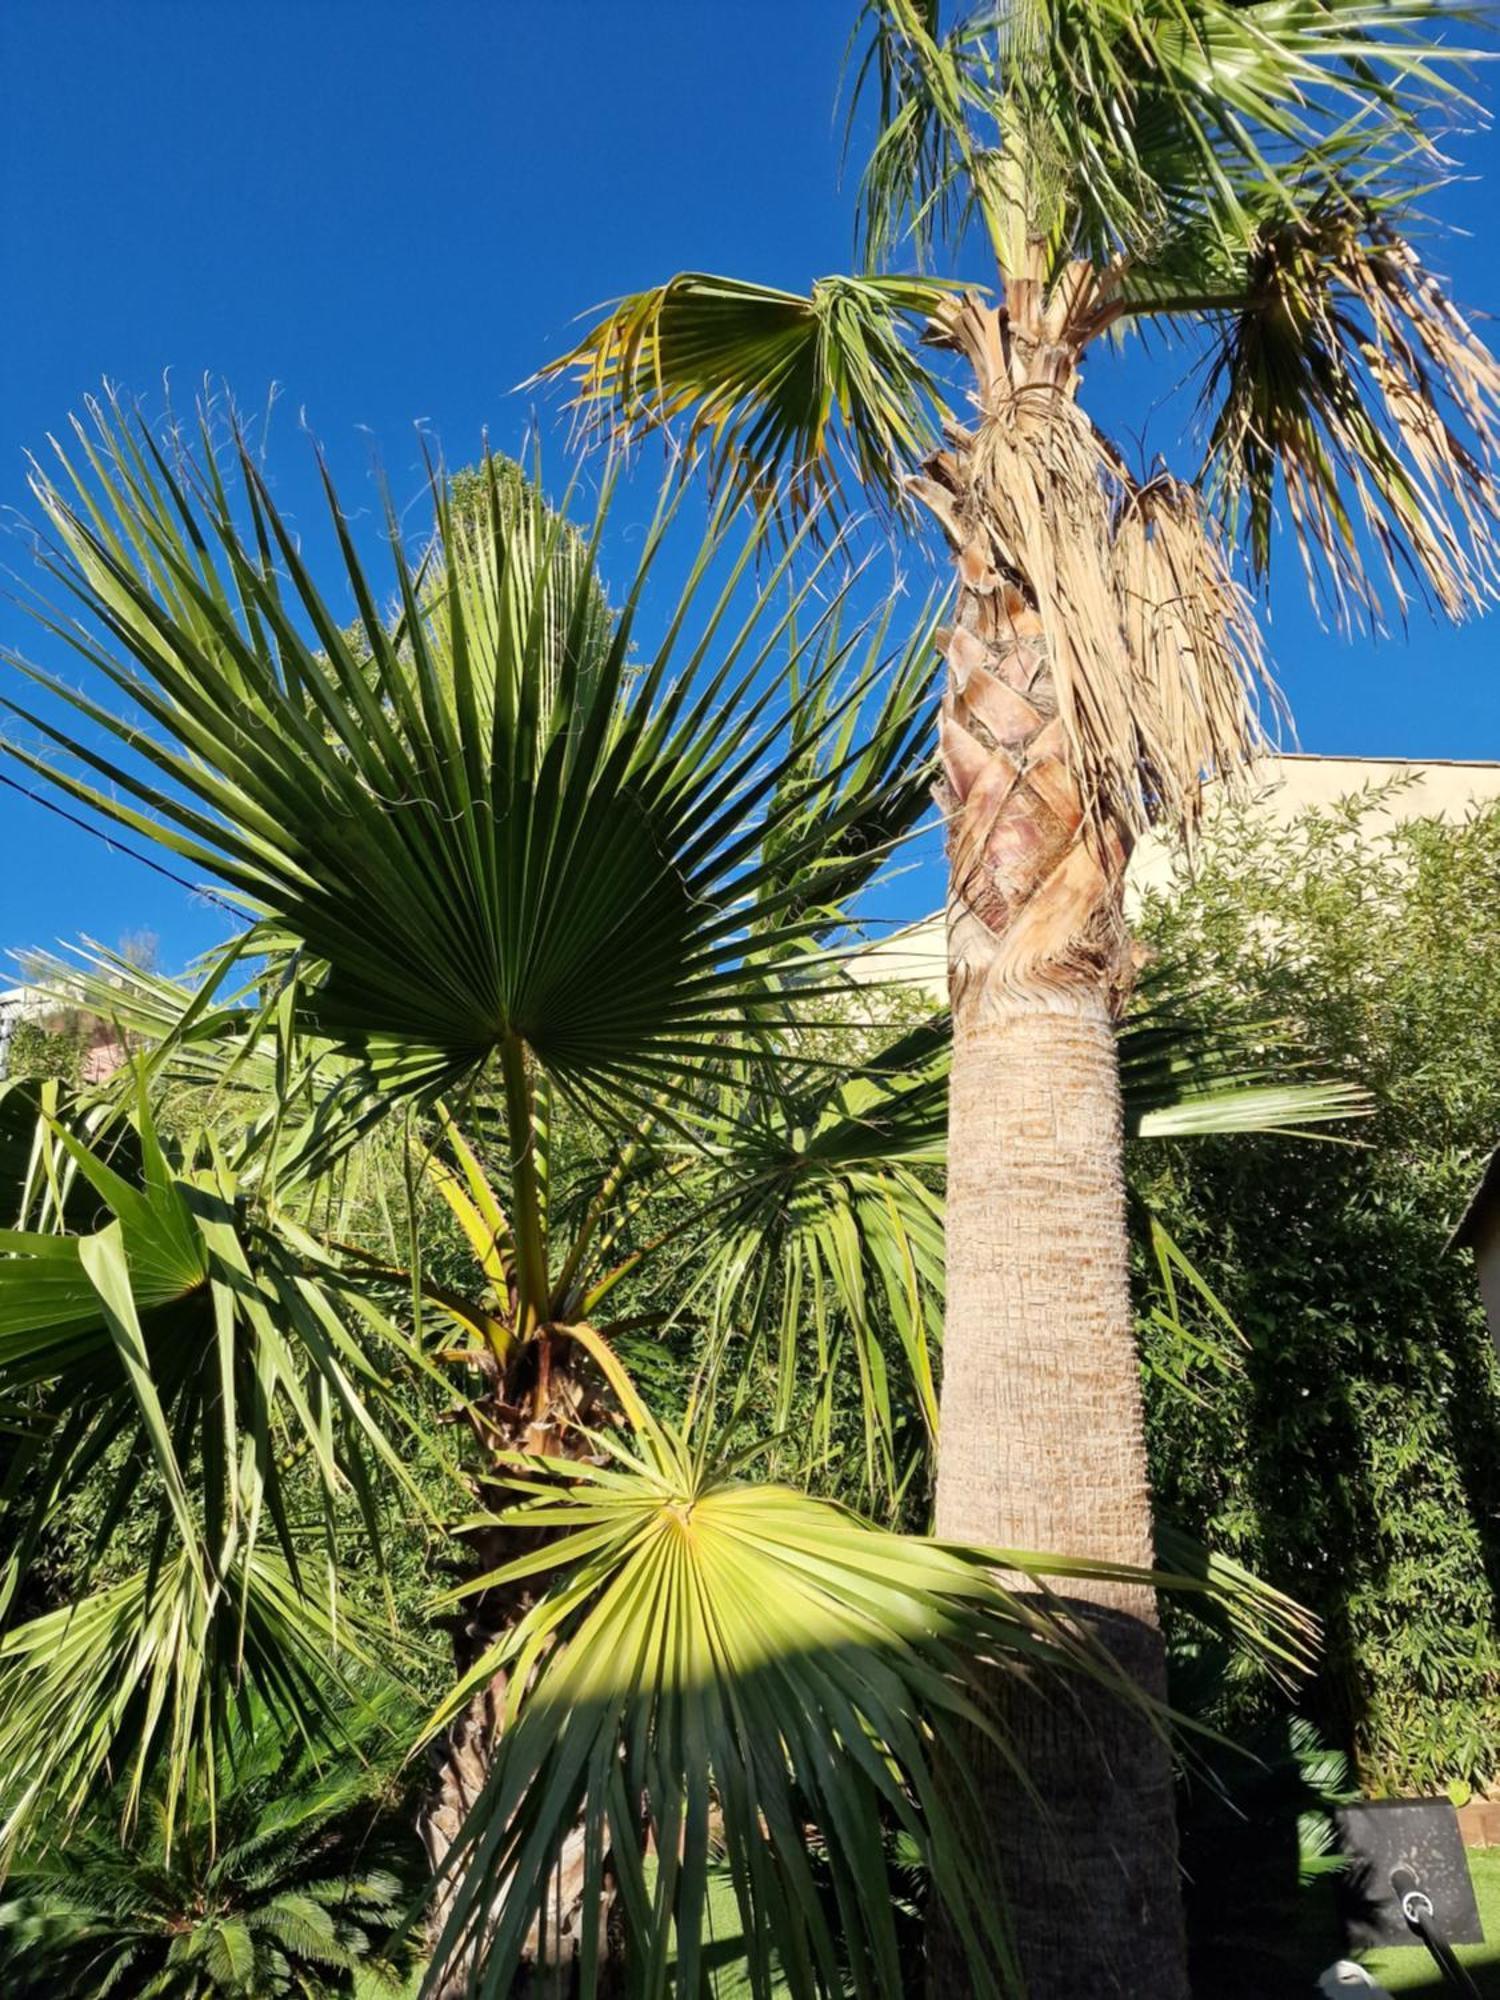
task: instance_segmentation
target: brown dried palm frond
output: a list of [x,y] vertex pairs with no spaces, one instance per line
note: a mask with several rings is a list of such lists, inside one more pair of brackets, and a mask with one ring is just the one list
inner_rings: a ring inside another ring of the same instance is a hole
[[1214,409],[1207,477],[1216,510],[1234,535],[1243,534],[1253,569],[1268,566],[1275,499],[1280,490],[1310,579],[1325,575],[1329,602],[1340,623],[1381,616],[1377,576],[1383,570],[1402,614],[1413,596],[1434,599],[1449,616],[1460,617],[1500,594],[1499,500],[1494,475],[1500,403],[1500,367],[1409,244],[1348,205],[1269,230],[1254,249],[1244,303],[1225,324],[1204,399]]
[[[974,433],[953,431],[956,450],[931,458],[916,491],[943,521],[959,550],[960,573],[971,592],[1019,587],[1040,622],[1050,690],[1090,812],[1106,815],[1132,834],[1159,822],[1190,826],[1198,815],[1202,776],[1216,770],[1232,780],[1259,743],[1258,696],[1268,686],[1251,601],[1231,574],[1225,549],[1194,488],[1164,477],[1139,486],[1075,402],[1068,387],[1036,382],[1013,388],[990,366],[981,366],[983,420]],[[969,333],[982,342],[987,310],[971,301]]]

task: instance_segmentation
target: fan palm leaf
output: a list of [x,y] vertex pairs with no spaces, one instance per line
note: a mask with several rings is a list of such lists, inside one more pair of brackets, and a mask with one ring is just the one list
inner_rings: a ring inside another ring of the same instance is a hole
[[158,1778],[168,1845],[173,1823],[192,1801],[187,1788],[199,1757],[221,1754],[250,1689],[290,1729],[336,1737],[343,1717],[358,1709],[346,1669],[373,1657],[374,1633],[345,1608],[335,1617],[274,1552],[261,1549],[228,1561],[207,1596],[185,1550],[54,1611],[12,1625],[0,1638],[0,1746],[5,1758],[0,1838],[6,1858],[46,1815],[57,1830],[97,1801],[102,1783],[119,1778],[119,1822],[127,1833],[137,1818],[146,1781]]
[[[765,920],[808,896],[808,882],[765,897],[767,805],[788,761],[806,761],[808,733],[792,747],[775,677],[793,643],[807,669],[802,701],[811,702],[842,662],[817,650],[842,589],[790,640],[828,559],[780,598],[789,550],[744,608],[738,586],[763,543],[763,520],[727,503],[717,510],[671,625],[647,662],[634,659],[638,601],[666,528],[659,517],[602,658],[583,649],[598,629],[596,584],[557,517],[523,532],[498,504],[480,536],[437,499],[440,550],[420,582],[394,539],[391,558],[404,609],[398,632],[387,632],[335,501],[332,514],[380,693],[317,589],[248,454],[240,455],[253,531],[238,528],[212,458],[174,465],[119,412],[96,411],[89,470],[36,485],[57,539],[46,562],[106,637],[99,643],[74,622],[55,628],[132,698],[137,714],[116,717],[32,667],[26,670],[156,767],[148,778],[31,719],[125,796],[10,744],[11,751],[76,796],[217,873],[326,969],[302,999],[307,1025],[360,1059],[390,1093],[430,1095],[464,1086],[496,1055],[606,1109],[672,1086],[684,1058],[739,1030],[767,983],[745,956],[744,906]],[[807,862],[872,803],[845,796],[776,868]],[[813,735],[833,734],[845,710],[831,705]],[[690,609],[702,597],[701,631],[684,636]],[[805,917],[784,927],[792,938],[819,928]]]
[[794,515],[836,496],[841,458],[864,492],[893,504],[901,497],[901,461],[915,457],[934,437],[940,404],[935,383],[908,343],[951,289],[932,280],[903,277],[828,277],[802,296],[702,273],[681,273],[659,288],[623,300],[543,376],[575,375],[579,409],[632,435],[663,427],[686,415],[689,442],[704,447],[710,472],[734,490],[751,488],[783,497]]
[[[234,1176],[211,1143],[169,1153],[142,1094],[127,1127],[140,1156],[137,1176],[62,1121],[44,1127],[50,1146],[87,1195],[80,1203],[56,1167],[41,1176],[37,1203],[50,1225],[0,1231],[0,1390],[26,1414],[0,1489],[9,1546],[0,1657],[5,1732],[33,1746],[9,1768],[38,1767],[9,1808],[9,1839],[59,1787],[76,1810],[101,1770],[138,1754],[137,1781],[159,1760],[171,1770],[173,1798],[200,1730],[216,1730],[239,1672],[236,1631],[276,1686],[274,1648],[248,1622],[302,1623],[287,1669],[287,1690],[315,1691],[314,1639],[332,1648],[348,1617],[335,1573],[308,1559],[303,1520],[310,1504],[331,1536],[343,1508],[353,1508],[378,1568],[386,1540],[382,1497],[395,1491],[419,1514],[432,1506],[409,1460],[446,1476],[444,1454],[394,1390],[390,1371],[426,1368],[414,1342],[288,1218],[251,1218]],[[88,1495],[92,1505],[90,1565],[104,1554],[128,1516],[145,1536],[150,1565],[139,1576],[38,1621],[22,1622],[19,1584],[49,1528]],[[63,1683],[49,1679],[48,1654],[70,1663]]]
[[[830,1506],[782,1488],[746,1486],[698,1444],[657,1427],[640,1412],[639,1459],[614,1450],[593,1467],[517,1463],[510,1520],[550,1531],[546,1548],[468,1586],[477,1591],[548,1568],[560,1582],[450,1696],[438,1721],[500,1667],[508,1668],[512,1709],[493,1769],[454,1861],[460,1872],[431,1982],[452,1974],[501,1890],[501,1917],[468,1990],[504,1994],[562,1845],[581,1813],[586,1845],[586,1904],[598,1906],[606,1861],[615,1875],[640,1992],[697,1995],[703,1967],[710,1850],[722,1843],[744,1930],[755,1991],[769,1991],[773,1964],[790,1994],[900,1991],[895,1925],[879,1882],[887,1823],[910,1835],[965,1936],[980,1991],[1002,1991],[1009,1963],[1001,1919],[978,1891],[964,1788],[937,1778],[962,1723],[1003,1735],[958,1685],[962,1659],[972,1651],[1114,1678],[1105,1662],[1037,1604],[1007,1595],[985,1557],[879,1531]],[[819,1899],[806,1854],[809,1823],[828,1833],[832,1902]],[[597,1991],[598,1956],[586,1943],[580,1969],[583,1994]],[[641,1814],[657,1861],[653,1880],[642,1867]]]

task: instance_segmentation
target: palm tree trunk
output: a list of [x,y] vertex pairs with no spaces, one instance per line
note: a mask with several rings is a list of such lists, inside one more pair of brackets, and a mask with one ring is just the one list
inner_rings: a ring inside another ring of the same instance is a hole
[[[428,1789],[418,1826],[437,1885],[428,1915],[428,1935],[435,1946],[451,1911],[452,1883],[440,1872],[488,1778],[502,1730],[509,1677],[503,1671],[475,1693],[456,1722],[432,1747]],[[555,1458],[583,1457],[588,1449],[575,1423],[581,1411],[598,1420],[598,1394],[553,1353],[565,1344],[544,1331],[523,1353],[522,1369],[530,1371],[545,1356],[547,1371],[539,1409],[535,1383],[508,1385],[485,1405],[487,1444]],[[585,1920],[585,1841],[581,1823],[565,1837],[548,1881],[545,1910],[529,1926],[520,1973],[510,1990],[531,2000],[564,2000],[575,1991]],[[471,1600],[453,1630],[454,1666],[460,1678],[519,1620],[548,1584],[545,1574],[503,1591],[489,1591]],[[533,1552],[550,1538],[549,1531],[488,1527],[465,1536],[471,1575],[484,1575]],[[503,1891],[470,1948],[452,1958],[432,2000],[465,2000],[473,1971],[503,1913]],[[611,1898],[607,1892],[597,1915],[601,1993],[614,1992],[615,1965],[609,1932]],[[505,1504],[482,1474],[476,1481],[477,1502]]]
[[[1105,801],[1083,795],[1032,585],[1003,526],[1054,480],[1059,514],[1088,524],[1094,496],[1060,490],[1071,461],[1044,433],[1050,407],[1076,423],[1063,350],[1047,348],[1041,322],[1023,343],[1014,318],[968,301],[948,332],[975,365],[981,423],[977,434],[956,427],[916,488],[953,539],[961,584],[941,726],[950,855],[949,964],[954,1031],[947,1200],[947,1296],[936,1522],[944,1538],[1149,1566],[1153,1548],[1139,1368],[1132,1330],[1114,1022],[1131,973],[1122,895],[1129,840]],[[1185,2000],[1187,1990],[1169,1749],[1140,1710],[1082,1687],[1026,1685],[1012,1676],[996,1692],[1032,1799],[1006,1763],[976,1744],[977,1776],[992,1829],[996,1892],[1009,1913],[1028,2000],[1076,2000],[1079,1995]],[[1150,1696],[1164,1693],[1164,1658],[1153,1593],[1137,1586],[1070,1584],[1078,1616]],[[949,1938],[934,1938],[932,1992],[948,2000],[969,1990]],[[999,425],[1030,427],[1022,458]],[[1019,467],[1026,477],[1004,493],[986,487]]]
[[[948,1296],[937,1507],[937,1532],[952,1539],[1150,1564],[1151,1520],[1142,1441],[1139,1371],[1130,1322],[1120,1158],[1120,1115],[1112,1020],[1100,1004],[1087,1012],[1016,1010],[966,1023],[955,1035],[948,1184]],[[1170,1761],[1156,1730],[1118,1700],[1079,1688],[1008,1685],[999,1691],[1002,1719],[1039,1800],[1030,1800],[998,1757],[986,1756],[980,1778],[992,1828],[998,1888],[1010,1916],[1029,2000],[1112,1994],[1170,2000],[1186,1992]],[[1068,1593],[1081,1619],[1145,1690],[1164,1694],[1162,1648],[1151,1592],[1121,1585],[1073,1586]],[[937,1991],[961,1992],[950,1971]]]

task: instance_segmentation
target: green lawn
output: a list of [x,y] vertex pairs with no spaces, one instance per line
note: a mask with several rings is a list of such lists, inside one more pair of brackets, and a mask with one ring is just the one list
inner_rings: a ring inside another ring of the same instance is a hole
[[[1468,1856],[1487,1943],[1483,1945],[1458,1949],[1458,1957],[1470,1972],[1486,2000],[1500,2000],[1500,1848],[1471,1850]],[[1425,1950],[1399,1949],[1374,1953],[1365,1961],[1370,1971],[1392,1994],[1425,1996],[1425,2000],[1439,2000],[1447,1991]]]

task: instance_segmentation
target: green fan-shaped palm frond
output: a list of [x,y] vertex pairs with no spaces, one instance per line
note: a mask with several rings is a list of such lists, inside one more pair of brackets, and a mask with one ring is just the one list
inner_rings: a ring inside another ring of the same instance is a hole
[[[667,527],[659,517],[603,655],[592,554],[581,568],[571,530],[537,501],[523,528],[497,502],[486,536],[457,525],[438,481],[439,549],[418,577],[392,533],[392,562],[404,615],[388,630],[335,500],[330,504],[364,638],[356,649],[314,583],[249,454],[241,454],[249,528],[238,526],[213,457],[174,462],[119,412],[96,411],[87,469],[36,485],[56,538],[46,563],[94,624],[52,624],[130,698],[134,714],[114,716],[35,668],[25,669],[156,769],[147,775],[30,720],[108,781],[109,790],[12,743],[11,752],[93,807],[216,872],[320,968],[298,998],[307,1029],[335,1040],[392,1094],[434,1095],[464,1086],[497,1054],[515,1078],[537,1069],[608,1114],[677,1086],[685,1058],[737,1033],[766,991],[765,972],[745,955],[745,908],[774,917],[778,898],[763,896],[771,799],[788,763],[805,764],[808,733],[794,742],[779,680],[796,650],[805,661],[841,597],[840,584],[811,612],[832,555],[784,590],[790,549],[746,599],[746,573],[763,547],[764,518],[726,503],[718,508],[665,635],[639,658],[638,603]],[[844,830],[872,809],[870,797],[843,794],[776,870],[802,869],[781,905],[816,906],[808,866]],[[800,697],[810,703],[841,662],[825,658]],[[844,715],[834,704],[812,735],[834,734]],[[806,917],[783,927],[793,937],[820,927]]]
[[[501,1912],[468,1989],[481,1996],[508,1992],[529,1926],[549,1893],[560,1846],[582,1817],[584,1849],[581,1992],[597,1992],[597,1912],[607,1864],[617,1885],[636,1991],[696,1997],[703,1971],[709,1867],[717,1852],[728,1866],[758,1991],[768,1990],[772,1965],[793,1996],[903,1990],[895,1927],[884,1884],[887,1830],[903,1831],[919,1850],[969,1952],[977,1992],[1001,1992],[1011,1978],[1002,1920],[982,1891],[956,1730],[974,1726],[1004,1745],[1004,1729],[960,1684],[966,1657],[1013,1658],[1041,1675],[1065,1669],[1119,1679],[1100,1654],[1077,1643],[1041,1600],[1008,1596],[982,1556],[876,1530],[841,1510],[779,1487],[752,1487],[640,1413],[640,1458],[613,1449],[595,1466],[518,1464],[510,1522],[548,1531],[547,1547],[468,1587],[481,1590],[546,1569],[558,1583],[449,1698],[442,1715],[455,1713],[471,1687],[505,1666],[514,1699],[491,1774],[454,1854],[457,1888],[430,1982],[459,1966],[487,1911]],[[808,1855],[809,1828],[825,1834],[831,1887],[820,1896]],[[643,1828],[656,1858],[653,1876],[643,1866]]]
[[[336,1618],[270,1549],[226,1562],[207,1594],[187,1552],[183,1550],[71,1604],[12,1625],[0,1638],[0,1748],[5,1776],[0,1785],[0,1839],[6,1856],[42,1822],[56,1833],[98,1799],[101,1784],[118,1779],[117,1818],[127,1831],[137,1818],[148,1779],[158,1784],[166,1842],[181,1812],[201,1806],[189,1789],[198,1757],[226,1754],[236,1712],[252,1692],[287,1729],[333,1738],[358,1705],[345,1669],[372,1660],[376,1636],[357,1616],[341,1608]],[[388,1657],[389,1634],[377,1642]]]
[[941,399],[910,341],[953,287],[911,277],[831,277],[818,281],[806,296],[699,273],[683,273],[654,290],[624,299],[568,353],[542,371],[543,376],[572,374],[584,418],[633,436],[683,420],[690,443],[704,446],[710,471],[733,491],[750,488],[784,497],[794,515],[836,496],[844,465],[867,496],[894,504],[901,498],[901,468],[934,440]]
[[[1050,277],[1069,258],[1087,257],[1099,271],[1149,265],[1181,230],[1241,239],[1251,216],[1269,203],[1289,217],[1305,203],[1313,177],[1321,189],[1347,182],[1357,152],[1361,171],[1412,186],[1436,158],[1422,120],[1435,101],[1463,102],[1451,73],[1472,55],[1443,32],[1480,12],[1440,0],[1018,0],[1004,7],[958,8],[947,24],[926,0],[868,0],[860,83],[879,82],[878,128],[861,192],[863,232],[873,258],[887,257],[907,233],[925,251],[934,233],[955,244],[969,213],[979,213],[1000,263],[1014,275]],[[1031,252],[1040,243],[1051,260],[1038,273]]]
[[[399,1491],[420,1511],[431,1511],[410,1461],[442,1467],[439,1449],[393,1389],[392,1371],[427,1367],[411,1340],[366,1296],[356,1293],[309,1235],[287,1217],[253,1212],[213,1143],[168,1149],[142,1095],[127,1126],[140,1158],[138,1174],[57,1119],[43,1126],[50,1150],[35,1202],[49,1225],[0,1231],[0,1391],[26,1415],[0,1485],[8,1547],[1,1659],[31,1661],[10,1673],[5,1726],[34,1733],[37,1757],[77,1761],[80,1787],[138,1737],[143,1769],[163,1755],[179,1778],[203,1698],[210,1718],[235,1681],[234,1631],[256,1589],[276,1619],[302,1618],[308,1635],[331,1635],[346,1618],[335,1574],[308,1560],[303,1542],[309,1510],[332,1535],[342,1509],[352,1508],[379,1566],[386,1537],[381,1493]],[[44,1621],[25,1622],[21,1580],[41,1539],[87,1493],[100,1512],[86,1523],[95,1561],[126,1522],[149,1553],[144,1575]],[[42,1672],[49,1647],[75,1661],[67,1728],[37,1708],[59,1698]],[[42,1784],[26,1787],[17,1809],[24,1819],[47,1794]]]
[[168,1153],[142,1094],[130,1120],[143,1162],[138,1182],[62,1123],[50,1130],[58,1158],[91,1193],[93,1213],[76,1229],[48,1227],[0,1231],[0,1390],[30,1399],[31,1436],[11,1457],[0,1496],[21,1538],[11,1557],[22,1562],[47,1521],[113,1450],[119,1468],[96,1542],[101,1547],[133,1499],[141,1467],[154,1466],[174,1534],[207,1591],[221,1561],[269,1520],[295,1573],[297,1562],[283,1491],[285,1453],[306,1463],[329,1510],[346,1494],[355,1496],[378,1556],[382,1538],[375,1492],[382,1480],[417,1494],[405,1458],[424,1441],[391,1393],[390,1366],[420,1364],[410,1341],[362,1295],[355,1296],[309,1236],[283,1215],[270,1226],[244,1214],[238,1182],[213,1146]]
[[[771,822],[760,858],[765,870],[761,898],[774,913],[753,928],[758,947],[779,955],[787,927],[813,920],[812,950],[852,927],[857,899],[931,810],[934,769],[931,734],[935,711],[936,607],[931,599],[915,611],[905,638],[891,646],[890,624],[907,609],[893,594],[841,681],[799,665],[795,668],[789,752],[771,802]],[[846,683],[869,688],[868,700],[854,706],[846,700]],[[839,819],[838,833],[819,841],[816,834],[832,818]],[[842,652],[836,626],[821,649]]]

